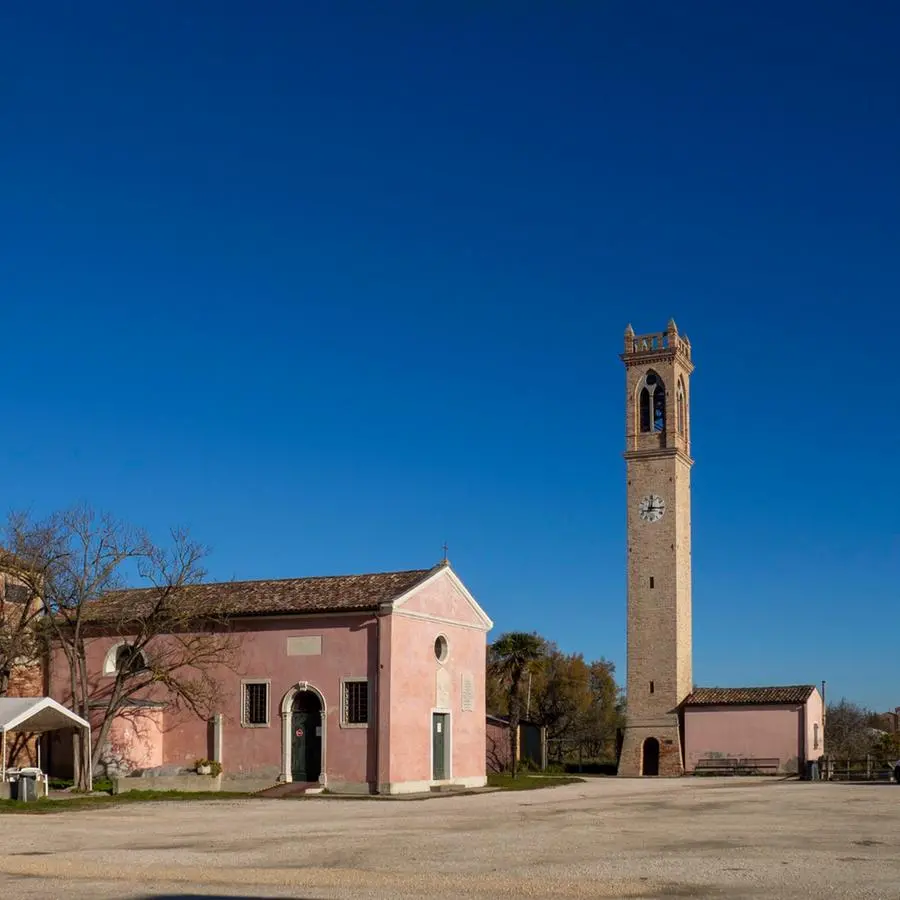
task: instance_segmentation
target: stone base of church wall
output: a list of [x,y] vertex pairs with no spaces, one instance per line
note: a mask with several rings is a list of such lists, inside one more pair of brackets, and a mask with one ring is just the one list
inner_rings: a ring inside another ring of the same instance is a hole
[[[684,775],[681,735],[677,714],[663,719],[647,720],[626,724],[617,775],[628,777],[636,777],[656,774],[660,777],[672,777]],[[659,744],[657,772],[645,771],[645,767],[652,768],[653,754],[649,747],[645,746],[648,739],[655,739]]]

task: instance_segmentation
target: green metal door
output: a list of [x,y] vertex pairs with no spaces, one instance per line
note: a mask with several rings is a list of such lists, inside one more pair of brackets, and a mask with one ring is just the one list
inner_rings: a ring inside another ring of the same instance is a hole
[[321,774],[321,715],[316,712],[295,711],[292,715],[292,778],[294,782],[316,782]]
[[432,737],[433,743],[433,780],[443,780],[447,778],[446,756],[448,736],[447,731],[449,719],[449,714],[433,713],[433,733]]

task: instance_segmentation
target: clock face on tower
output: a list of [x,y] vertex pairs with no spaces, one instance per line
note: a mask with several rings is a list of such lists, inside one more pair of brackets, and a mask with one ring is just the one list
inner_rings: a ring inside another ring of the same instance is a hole
[[639,506],[639,514],[641,519],[647,522],[652,523],[658,522],[663,516],[666,508],[664,498],[654,494],[649,494],[641,499]]

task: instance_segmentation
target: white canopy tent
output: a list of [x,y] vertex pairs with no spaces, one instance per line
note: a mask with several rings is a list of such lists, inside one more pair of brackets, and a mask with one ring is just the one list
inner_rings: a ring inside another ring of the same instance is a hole
[[[40,733],[68,728],[84,728],[88,735],[87,745],[90,753],[90,724],[86,721],[51,698],[45,697],[6,698],[0,696],[0,744],[2,744],[2,763],[0,763],[0,781],[5,781],[7,776],[7,734],[16,731],[34,733]],[[90,787],[92,764],[88,759],[88,790]]]

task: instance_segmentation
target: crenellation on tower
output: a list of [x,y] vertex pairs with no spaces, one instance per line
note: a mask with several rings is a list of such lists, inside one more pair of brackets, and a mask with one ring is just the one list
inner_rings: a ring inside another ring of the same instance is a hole
[[674,320],[670,320],[669,327],[664,331],[641,334],[636,334],[630,324],[625,332],[625,350],[621,357],[624,361],[628,357],[640,357],[645,358],[649,355],[658,354],[665,354],[673,350],[690,361],[691,357],[691,345],[686,335],[679,335]]
[[627,479],[628,658],[627,663],[627,719],[619,771],[623,775],[657,774],[674,776],[683,772],[682,742],[679,723],[680,704],[692,689],[691,648],[690,473],[691,469],[689,383],[693,367],[690,343],[680,335],[673,319],[664,331],[635,335],[630,325],[625,334],[625,351],[621,356],[626,371],[625,452]]

